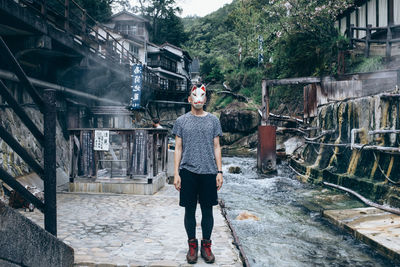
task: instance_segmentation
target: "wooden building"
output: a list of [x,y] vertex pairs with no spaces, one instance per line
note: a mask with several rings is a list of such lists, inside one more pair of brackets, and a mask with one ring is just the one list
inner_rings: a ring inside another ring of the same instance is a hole
[[[340,15],[338,17],[336,24],[342,34],[345,34],[350,31],[350,25],[354,25],[356,27],[367,27],[367,25],[371,25],[373,27],[386,27],[389,25],[396,25],[400,24],[400,1],[396,0],[356,0],[354,6],[350,8]],[[360,32],[357,37],[362,38],[366,36],[364,32]]]
[[357,52],[363,52],[368,58],[370,55],[381,56],[386,56],[386,60],[390,60],[392,56],[400,56],[400,0],[356,0],[354,5],[339,15],[335,24],[341,33],[349,38],[352,47]]

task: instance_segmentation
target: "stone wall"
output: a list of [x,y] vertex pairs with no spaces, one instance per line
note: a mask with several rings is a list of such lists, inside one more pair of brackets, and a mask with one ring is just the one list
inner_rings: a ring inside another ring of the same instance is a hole
[[52,267],[57,266],[64,267],[69,267],[73,265],[74,261],[74,250],[70,247],[31,221],[0,201],[0,266],[13,267],[19,266],[36,267]]
[[356,135],[355,143],[363,145],[373,145],[385,147],[400,147],[400,134],[385,134],[369,135],[368,131],[385,129],[390,130],[400,129],[399,118],[399,95],[380,94],[378,95],[331,103],[318,108],[318,116],[314,119],[313,126],[318,130],[311,134],[315,137],[322,136],[313,141],[334,144],[342,144],[338,146],[322,146],[318,144],[309,144],[305,147],[301,159],[296,160],[292,159],[292,164],[296,169],[304,174],[303,179],[317,183],[323,181],[335,183],[351,189],[374,201],[400,207],[400,189],[395,183],[400,182],[400,155],[396,154],[366,149],[351,149],[351,129],[363,129]]
[[[29,153],[39,164],[43,166],[43,150],[39,143],[17,116],[10,108],[1,108],[0,111],[1,125],[8,130],[21,146],[25,148]],[[27,164],[0,138],[0,166],[7,171],[14,177],[19,177],[31,173],[31,170]],[[70,164],[69,147],[69,142],[64,137],[60,126],[57,122],[57,132],[56,143],[57,151],[56,155],[58,172],[62,171],[67,174],[69,173]],[[25,111],[41,132],[43,129],[43,116],[37,108],[29,107],[24,107]]]

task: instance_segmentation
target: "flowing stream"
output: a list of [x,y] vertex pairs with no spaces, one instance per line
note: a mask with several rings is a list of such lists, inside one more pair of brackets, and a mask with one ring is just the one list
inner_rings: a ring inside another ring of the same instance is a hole
[[[331,224],[321,217],[320,209],[341,209],[363,207],[362,203],[344,194],[328,189],[308,184],[304,184],[296,180],[294,173],[284,164],[279,166],[277,175],[269,177],[258,174],[256,170],[256,160],[252,158],[234,158],[223,158],[224,185],[219,194],[220,198],[224,200],[227,210],[227,215],[237,233],[251,266],[358,266],[362,267],[395,266],[392,262],[380,256],[367,246],[356,240],[350,235]],[[236,220],[237,216],[245,212],[248,212],[258,217],[260,221],[252,220]],[[243,171],[239,174],[229,174],[228,169],[233,166],[239,166]]]

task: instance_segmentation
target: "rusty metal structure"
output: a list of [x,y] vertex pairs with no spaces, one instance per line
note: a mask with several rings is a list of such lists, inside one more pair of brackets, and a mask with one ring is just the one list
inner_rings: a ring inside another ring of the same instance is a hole
[[276,172],[276,126],[269,125],[269,114],[270,116],[269,107],[269,86],[267,81],[263,79],[262,86],[262,119],[261,126],[258,127],[258,137],[257,160],[257,167],[263,174],[268,174]]

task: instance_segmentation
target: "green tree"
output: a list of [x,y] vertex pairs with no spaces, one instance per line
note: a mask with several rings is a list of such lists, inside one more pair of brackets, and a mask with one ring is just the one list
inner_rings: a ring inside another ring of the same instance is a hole
[[167,21],[167,23],[176,22],[176,18],[172,17],[177,13],[181,13],[181,8],[177,7],[175,0],[138,0],[140,4],[140,8],[142,15],[150,19],[152,28],[152,40],[156,40],[161,37],[160,35],[160,31],[163,23]]
[[157,43],[161,43],[168,42],[172,44],[177,46],[181,46],[185,42],[186,42],[188,38],[187,34],[184,30],[183,21],[177,16],[171,12],[168,16],[161,20],[158,26],[158,31],[157,29],[158,34],[154,37],[153,42]]
[[113,4],[114,0],[75,0],[80,6],[86,10],[88,14],[96,20],[100,22],[106,21],[112,14],[111,5]]

